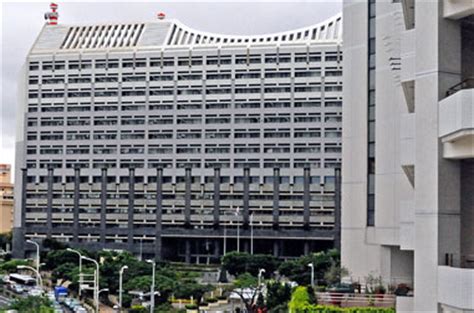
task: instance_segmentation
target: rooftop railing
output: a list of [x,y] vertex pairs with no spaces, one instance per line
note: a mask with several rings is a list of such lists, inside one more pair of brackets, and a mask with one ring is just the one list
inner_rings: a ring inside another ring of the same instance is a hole
[[449,88],[446,93],[446,97],[447,97],[455,93],[460,90],[465,89],[469,89],[474,88],[474,77],[468,77],[459,83]]

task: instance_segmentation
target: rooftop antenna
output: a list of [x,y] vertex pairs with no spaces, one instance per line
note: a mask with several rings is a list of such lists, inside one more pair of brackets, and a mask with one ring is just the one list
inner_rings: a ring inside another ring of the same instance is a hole
[[47,24],[50,25],[57,25],[59,15],[57,11],[58,5],[55,3],[51,3],[50,6],[51,12],[48,12],[44,14],[44,18],[48,21]]

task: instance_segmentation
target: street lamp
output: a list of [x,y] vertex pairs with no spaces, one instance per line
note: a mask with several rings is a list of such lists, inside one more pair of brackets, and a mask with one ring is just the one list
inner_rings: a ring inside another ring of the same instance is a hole
[[82,279],[82,255],[79,251],[69,248],[65,249],[69,252],[77,254],[79,257],[79,297],[81,297],[81,293]]
[[153,268],[152,269],[152,281],[150,295],[150,313],[153,313],[154,311],[154,307],[155,293],[154,288],[155,290],[155,270],[156,264],[154,260],[148,260],[145,262],[152,264]]
[[34,272],[37,278],[37,284],[41,289],[42,291],[43,287],[43,283],[42,278],[39,272],[35,268],[28,266],[23,265],[19,265],[18,264],[17,269],[25,269],[30,270]]
[[315,288],[314,287],[314,265],[313,263],[309,263],[308,266],[309,267],[311,268],[311,287]]
[[36,246],[36,270],[39,274],[40,260],[40,252],[39,254],[40,247],[38,243],[34,241],[30,240],[26,240],[26,242],[32,244]]
[[129,266],[126,265],[122,266],[119,272],[119,309],[121,313],[122,307],[122,295],[123,289],[122,291],[123,278],[123,274],[126,269],[128,269],[128,267]]
[[95,281],[94,296],[94,300],[96,308],[96,312],[98,313],[99,311],[99,263],[95,260],[91,258],[85,256],[81,256],[81,259],[92,262],[94,263],[96,267],[95,276]]
[[261,268],[260,270],[259,268],[258,279],[258,286],[262,285],[261,284],[261,281],[263,273],[267,272],[264,270],[266,269]]

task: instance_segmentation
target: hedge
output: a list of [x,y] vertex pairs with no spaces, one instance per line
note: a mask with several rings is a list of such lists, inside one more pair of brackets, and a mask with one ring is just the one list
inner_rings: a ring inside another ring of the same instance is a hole
[[298,310],[298,313],[395,313],[395,308],[372,307],[356,307],[344,308],[332,306],[316,305],[305,305],[303,309]]

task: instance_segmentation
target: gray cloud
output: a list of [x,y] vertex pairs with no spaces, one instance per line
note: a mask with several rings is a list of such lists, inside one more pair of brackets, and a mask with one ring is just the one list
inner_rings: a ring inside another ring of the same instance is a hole
[[[341,0],[330,0],[313,2],[159,2],[63,2],[59,2],[60,23],[75,24],[100,23],[118,21],[144,21],[154,19],[157,12],[161,11],[165,12],[168,18],[176,18],[188,26],[199,30],[227,34],[259,34],[276,32],[293,29],[317,23],[340,12],[342,8]],[[49,3],[12,3],[3,3],[2,29],[2,95],[0,129],[1,133],[0,148],[0,162],[14,163],[14,143],[16,124],[17,90],[19,73],[29,49],[44,24],[43,13],[49,10]]]

